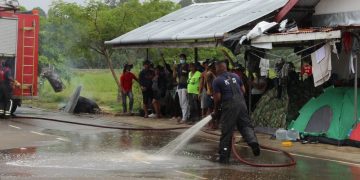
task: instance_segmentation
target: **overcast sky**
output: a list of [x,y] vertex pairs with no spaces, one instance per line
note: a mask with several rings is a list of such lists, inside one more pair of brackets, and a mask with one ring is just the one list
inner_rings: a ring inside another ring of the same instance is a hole
[[[49,7],[53,1],[58,1],[56,0],[18,0],[21,6],[25,6],[27,10],[28,9],[31,9],[35,7],[40,7],[46,12],[48,11]],[[64,0],[62,1],[69,2],[75,2],[80,4],[84,4],[85,0]]]

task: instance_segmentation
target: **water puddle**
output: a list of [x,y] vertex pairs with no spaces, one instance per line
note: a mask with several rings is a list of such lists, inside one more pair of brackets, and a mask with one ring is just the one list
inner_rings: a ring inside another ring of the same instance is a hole
[[[360,168],[337,163],[314,159],[297,157],[298,166],[289,168],[253,168],[233,161],[231,166],[222,166],[215,162],[213,158],[217,151],[218,143],[197,137],[192,138],[202,123],[181,135],[171,131],[155,132],[145,131],[141,132],[125,131],[93,131],[93,129],[87,129],[80,131],[70,131],[47,129],[40,132],[68,139],[57,144],[39,147],[30,147],[0,151],[0,179],[10,178],[17,179],[21,178],[40,179],[58,178],[69,179],[192,179],[306,179],[311,176],[317,179],[328,179],[341,177],[341,179],[355,179],[360,176]],[[238,151],[250,161],[269,163],[273,162],[286,161],[284,157],[271,152],[263,152],[260,158],[254,159],[249,148],[239,146]]]
[[128,172],[160,172],[165,170],[169,170],[185,168],[199,168],[213,165],[211,162],[203,160],[198,160],[188,157],[184,157],[180,156],[174,157],[155,155],[139,151],[130,151],[128,152],[95,152],[81,153],[83,152],[69,154],[65,153],[42,153],[29,157],[7,162],[6,165],[19,167],[38,168],[74,169],[107,171],[116,170]]

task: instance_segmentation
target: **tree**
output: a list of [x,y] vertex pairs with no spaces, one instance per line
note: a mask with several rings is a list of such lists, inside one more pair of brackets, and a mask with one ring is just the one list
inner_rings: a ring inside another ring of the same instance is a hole
[[43,9],[39,7],[36,7],[32,10],[38,10],[40,18],[41,17],[46,17],[46,13]]
[[74,3],[66,3],[62,1],[58,1],[52,4],[52,8],[48,12],[48,16],[40,16],[40,36],[39,61],[41,67],[46,67],[49,65],[53,65],[59,71],[68,79],[69,75],[68,69],[66,66],[71,60],[75,60],[79,59],[85,55],[86,51],[82,51],[82,53],[79,53],[79,49],[76,48],[76,42],[79,41],[79,36],[81,28],[82,20],[82,7]]
[[26,7],[22,6],[19,6],[19,11],[23,12],[27,11]]
[[124,1],[121,0],[104,0],[104,3],[110,6],[110,7],[114,7],[121,3],[122,2]]
[[180,0],[179,3],[181,6],[181,7],[185,7],[190,5],[194,3],[193,2],[192,0]]
[[177,7],[174,3],[169,1],[151,0],[142,4],[137,0],[130,0],[110,9],[106,4],[96,1],[91,1],[85,9],[87,22],[86,26],[86,33],[82,36],[80,44],[84,47],[87,47],[105,57],[105,59],[116,83],[120,86],[117,76],[114,70],[112,57],[115,51],[111,47],[104,44],[105,41],[113,39],[151,21],[160,17],[176,9]]
[[54,2],[48,12],[48,16],[41,17],[40,48],[40,61],[42,65],[51,64],[56,65],[59,71],[66,73],[65,68],[59,67],[70,64],[79,67],[89,68],[94,67],[100,68],[107,67],[109,68],[115,81],[119,85],[118,79],[114,69],[114,62],[119,63],[118,58],[129,59],[129,56],[125,56],[132,51],[118,50],[113,50],[111,46],[106,46],[104,42],[115,38],[177,9],[180,7],[171,1],[153,0],[141,3],[137,0],[130,0],[122,1],[114,6],[109,6],[110,1],[106,3],[104,2],[92,0],[85,7],[74,3],[68,3],[61,1]]

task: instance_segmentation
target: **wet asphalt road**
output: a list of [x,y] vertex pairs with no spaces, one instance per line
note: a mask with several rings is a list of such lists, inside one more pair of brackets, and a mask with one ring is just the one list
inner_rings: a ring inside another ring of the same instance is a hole
[[[232,161],[231,165],[224,166],[219,164],[214,160],[217,149],[217,142],[209,139],[195,138],[174,157],[158,156],[156,152],[177,136],[179,133],[166,131],[161,132],[109,130],[82,126],[32,120],[17,120],[13,124],[32,127],[46,136],[49,135],[61,137],[61,141],[53,142],[48,142],[42,146],[30,146],[22,148],[4,150],[0,151],[0,179],[118,179],[243,179],[360,179],[360,167],[334,162],[302,157],[296,157],[297,167],[281,168],[254,168]],[[261,157],[253,158],[248,148],[244,147],[238,147],[241,154],[248,159],[256,162],[267,163],[284,162],[287,160],[281,154],[263,151]]]

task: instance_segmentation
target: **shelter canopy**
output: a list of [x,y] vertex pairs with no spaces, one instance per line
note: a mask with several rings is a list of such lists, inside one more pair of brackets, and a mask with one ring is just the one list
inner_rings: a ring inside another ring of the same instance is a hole
[[287,0],[231,0],[227,1],[224,1],[208,3],[197,3],[178,10],[123,35],[110,41],[104,43],[119,48],[138,48],[161,47],[208,47],[215,46],[230,34],[241,27],[272,13],[281,8],[289,1]]

